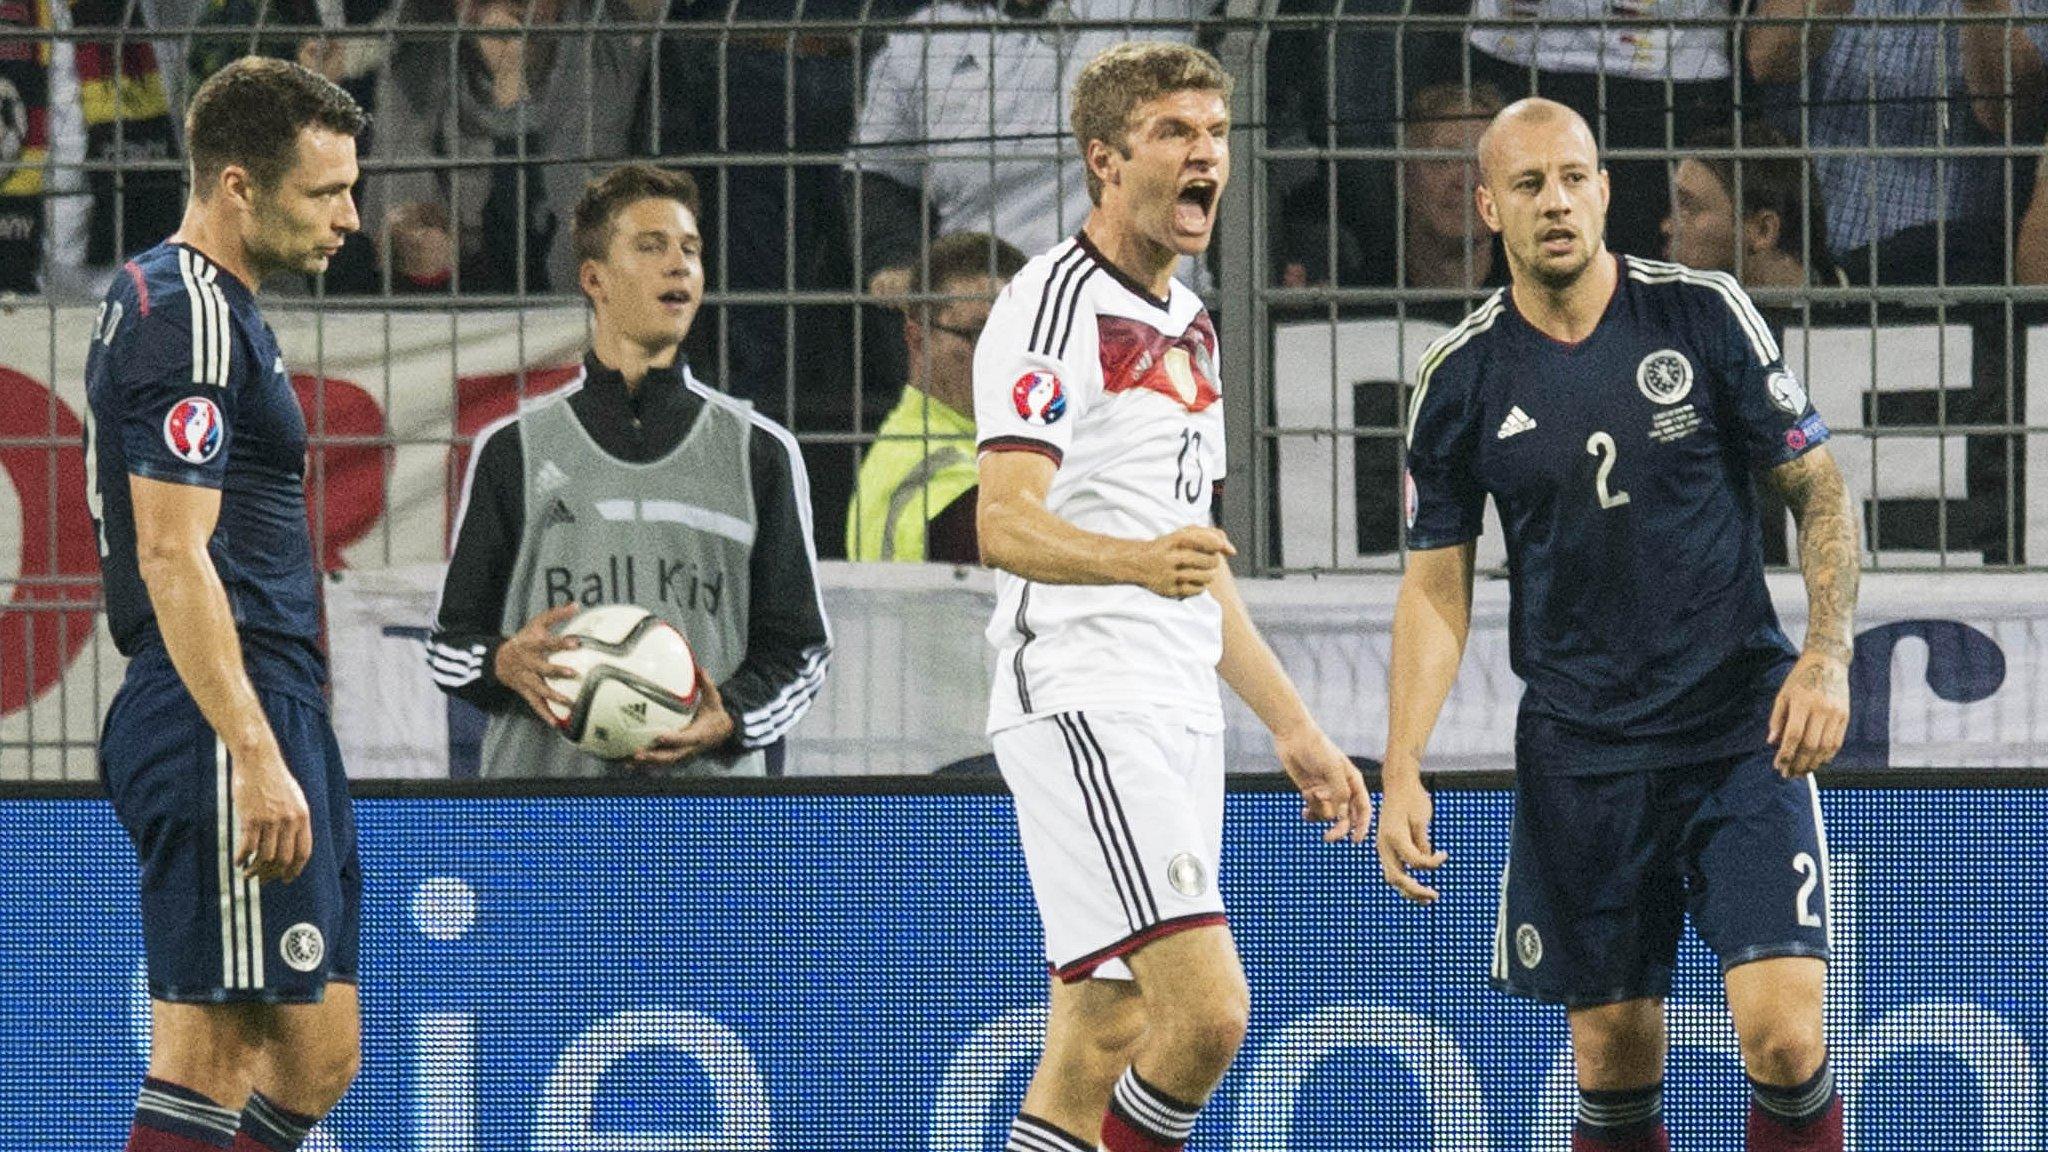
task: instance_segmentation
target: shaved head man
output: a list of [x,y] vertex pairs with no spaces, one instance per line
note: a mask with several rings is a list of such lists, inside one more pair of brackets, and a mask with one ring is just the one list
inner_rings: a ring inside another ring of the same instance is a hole
[[1563,104],[1539,97],[1517,101],[1498,113],[1478,143],[1481,182],[1475,193],[1480,218],[1500,236],[1514,277],[1553,292],[1567,291],[1605,250],[1604,233],[1610,190],[1591,130],[1580,115]]
[[[1859,563],[1857,519],[1825,443],[1830,433],[1751,302],[1728,274],[1608,252],[1604,237],[1611,190],[1588,125],[1564,104],[1528,98],[1503,109],[1479,140],[1478,213],[1501,238],[1513,281],[1425,351],[1408,418],[1407,560],[1393,624],[1380,855],[1387,882],[1421,904],[1438,896],[1421,878],[1448,858],[1432,839],[1422,759],[1469,633],[1475,543],[1489,498],[1497,509],[1509,552],[1513,665],[1526,684],[1517,719],[1515,809],[1490,975],[1497,989],[1566,1008],[1579,1091],[1572,1152],[1670,1152],[1663,1116],[1664,1010],[1685,922],[1717,953],[1751,1091],[1747,1152],[1842,1152],[1842,1109],[1827,1056],[1821,1009],[1828,951],[1827,856],[1813,774],[1839,751],[1848,720],[1847,670]],[[1782,633],[1764,580],[1752,470],[1764,470],[1795,516],[1810,609],[1803,648]]]

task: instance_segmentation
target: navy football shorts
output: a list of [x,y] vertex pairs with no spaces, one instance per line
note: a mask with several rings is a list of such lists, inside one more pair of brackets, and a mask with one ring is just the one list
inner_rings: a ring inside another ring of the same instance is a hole
[[1491,970],[1494,987],[1518,995],[1573,1007],[1668,995],[1686,914],[1726,971],[1749,961],[1784,956],[1828,957],[1828,866],[1817,790],[1811,777],[1784,779],[1775,771],[1768,746],[1753,754],[1685,767],[1577,777],[1525,770],[1518,777],[1508,865],[1503,875]]
[[134,843],[140,863],[141,908],[151,997],[170,1002],[307,1003],[321,1001],[328,981],[355,982],[361,882],[351,805],[339,750],[314,684],[294,693],[275,691],[276,680],[251,669],[261,704],[309,807],[314,849],[306,869],[292,883],[259,882],[241,875],[231,856],[234,826],[227,754],[160,647],[147,649],[131,662],[104,722],[100,748],[101,771],[117,815]]

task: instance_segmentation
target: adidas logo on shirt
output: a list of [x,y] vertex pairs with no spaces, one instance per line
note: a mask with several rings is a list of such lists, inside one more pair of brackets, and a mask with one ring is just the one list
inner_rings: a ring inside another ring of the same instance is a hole
[[1513,406],[1497,431],[1496,438],[1502,440],[1536,428],[1536,422],[1518,406]]

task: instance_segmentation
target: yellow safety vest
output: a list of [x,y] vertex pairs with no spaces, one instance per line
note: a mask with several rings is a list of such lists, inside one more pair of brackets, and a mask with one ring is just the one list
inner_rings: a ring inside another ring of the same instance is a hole
[[978,483],[974,424],[971,417],[907,385],[899,402],[883,422],[859,472],[847,520],[846,554],[850,559],[864,561],[892,560],[916,562],[926,560],[926,523]]

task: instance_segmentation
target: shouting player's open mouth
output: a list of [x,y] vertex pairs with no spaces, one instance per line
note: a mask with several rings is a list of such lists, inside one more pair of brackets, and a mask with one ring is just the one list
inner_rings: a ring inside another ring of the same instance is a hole
[[1175,202],[1174,221],[1176,229],[1188,235],[1204,235],[1212,229],[1213,214],[1219,190],[1217,183],[1207,178],[1194,178],[1182,185]]
[[684,289],[674,289],[661,294],[658,298],[664,309],[672,315],[680,315],[689,305],[692,296]]

